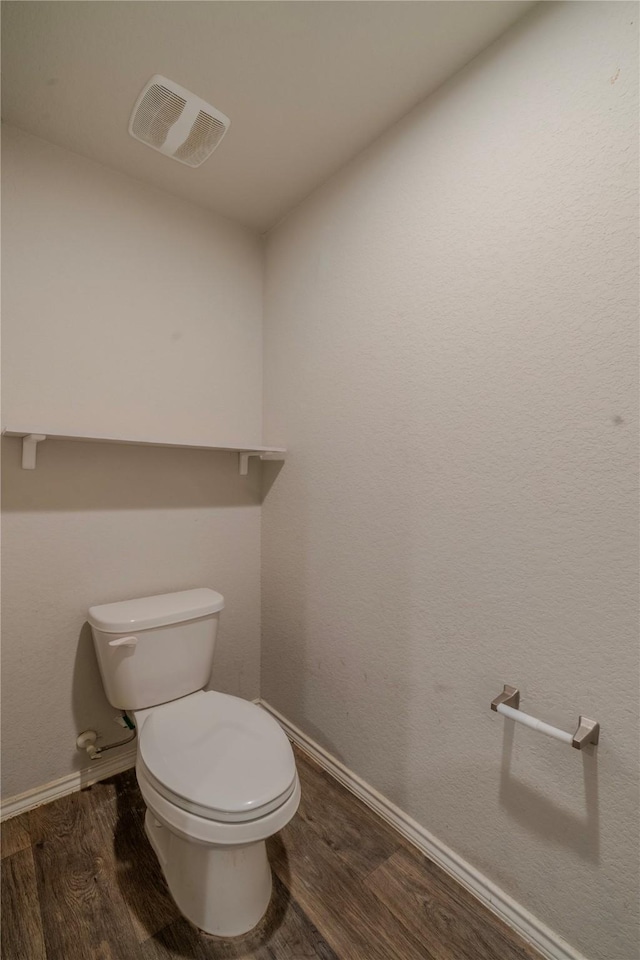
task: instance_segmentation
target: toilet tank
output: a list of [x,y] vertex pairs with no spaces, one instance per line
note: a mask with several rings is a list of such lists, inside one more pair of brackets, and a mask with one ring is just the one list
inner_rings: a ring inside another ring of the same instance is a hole
[[90,607],[88,615],[105,692],[110,703],[115,707],[126,710],[138,710],[175,700],[201,689],[206,685],[210,677],[219,615],[225,601],[219,593],[207,588],[201,588]]

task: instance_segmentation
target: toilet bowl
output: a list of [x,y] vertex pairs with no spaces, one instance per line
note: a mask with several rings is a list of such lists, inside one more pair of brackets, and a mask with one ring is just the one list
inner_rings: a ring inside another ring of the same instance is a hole
[[182,913],[197,926],[211,934],[228,937],[242,934],[257,924],[266,911],[271,897],[271,874],[264,841],[287,824],[296,811],[300,798],[300,788],[290,744],[279,725],[258,706],[225,694],[200,691],[178,701],[134,713],[139,739],[136,775],[147,809],[144,828],[160,863],[171,894]]
[[138,732],[137,779],[146,806],[145,831],[162,868],[169,889],[181,913],[205,932],[222,937],[238,936],[251,930],[267,911],[273,885],[264,841],[284,827],[296,812],[300,799],[300,787],[291,746],[279,724],[259,706],[234,696],[202,689],[209,678],[218,618],[224,599],[212,590],[200,589],[92,607],[88,614],[105,689],[112,705],[129,711]]

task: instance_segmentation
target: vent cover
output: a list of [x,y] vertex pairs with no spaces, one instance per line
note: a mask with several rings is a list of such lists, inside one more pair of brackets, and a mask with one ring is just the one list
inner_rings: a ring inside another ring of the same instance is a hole
[[212,153],[220,143],[230,124],[230,120],[222,113],[189,91],[163,76],[155,75],[145,86],[135,103],[129,123],[129,132],[131,136],[167,156],[193,167],[201,165]]

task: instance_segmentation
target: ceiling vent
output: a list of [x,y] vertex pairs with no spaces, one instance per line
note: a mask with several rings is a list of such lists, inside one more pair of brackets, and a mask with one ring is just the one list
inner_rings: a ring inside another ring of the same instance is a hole
[[129,123],[129,132],[131,136],[167,156],[192,167],[200,166],[212,153],[220,143],[230,125],[229,118],[209,104],[174,82],[160,75],[155,75],[145,86],[135,103]]

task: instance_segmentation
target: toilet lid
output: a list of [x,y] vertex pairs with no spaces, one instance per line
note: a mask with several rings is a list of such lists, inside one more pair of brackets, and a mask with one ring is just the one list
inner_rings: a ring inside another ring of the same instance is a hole
[[242,699],[213,691],[200,692],[154,709],[142,725],[139,743],[140,758],[157,789],[178,806],[210,819],[235,821],[254,819],[264,815],[285,801],[294,788],[296,775],[294,756],[289,741],[278,723],[260,707]]

